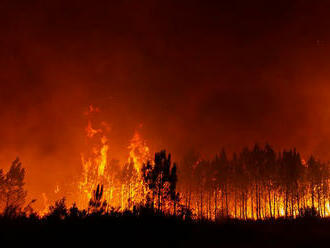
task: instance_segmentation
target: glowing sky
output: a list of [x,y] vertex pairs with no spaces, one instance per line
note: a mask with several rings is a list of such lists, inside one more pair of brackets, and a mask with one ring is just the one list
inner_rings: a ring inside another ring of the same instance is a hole
[[5,169],[16,156],[20,156],[27,171],[28,188],[37,193],[52,191],[59,178],[66,178],[79,171],[86,119],[83,114],[90,103],[99,106],[102,111],[100,118],[111,124],[110,150],[113,156],[121,159],[125,157],[129,140],[142,122],[140,131],[154,151],[165,147],[178,158],[191,146],[207,155],[217,152],[223,146],[232,151],[255,142],[269,142],[278,149],[294,147],[306,154],[314,153],[324,159],[329,159],[330,135],[330,92],[329,57],[330,18],[328,14],[330,3],[317,4],[312,1],[225,1],[161,1],[48,1],[20,1],[9,0],[0,2],[0,112],[1,116],[0,141],[0,162]]

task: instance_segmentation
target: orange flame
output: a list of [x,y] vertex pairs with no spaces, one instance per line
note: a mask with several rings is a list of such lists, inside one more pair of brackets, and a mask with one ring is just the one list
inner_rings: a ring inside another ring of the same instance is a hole
[[[138,132],[135,132],[128,147],[129,151],[128,164],[121,167],[115,167],[111,162],[109,158],[109,139],[106,132],[110,130],[108,123],[100,122],[100,128],[94,128],[89,118],[86,129],[86,135],[87,139],[91,145],[89,155],[81,153],[82,171],[81,178],[78,184],[78,207],[84,208],[88,205],[88,201],[92,198],[93,191],[99,183],[104,185],[104,199],[108,202],[108,206],[122,209],[131,208],[134,204],[139,203],[144,200],[145,188],[141,174],[141,169],[143,165],[150,157],[150,152],[149,148]],[[90,105],[88,114],[90,119],[90,113],[95,112],[99,112],[99,109]]]
[[136,131],[128,147],[130,149],[128,161],[130,163],[134,163],[135,168],[138,173],[140,173],[140,171],[143,165],[146,161],[150,160],[150,150],[145,141],[142,140],[140,134]]

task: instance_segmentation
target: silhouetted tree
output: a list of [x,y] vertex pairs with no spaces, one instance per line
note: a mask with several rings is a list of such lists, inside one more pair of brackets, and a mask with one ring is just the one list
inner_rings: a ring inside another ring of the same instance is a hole
[[96,190],[93,191],[93,197],[89,202],[89,211],[91,211],[93,213],[103,213],[105,210],[107,206],[107,202],[106,201],[102,201],[103,191],[103,184],[100,188],[100,184],[99,186],[98,184]]
[[14,160],[8,172],[4,176],[2,170],[0,172],[0,178],[1,196],[2,204],[5,209],[9,207],[18,210],[24,204],[27,193],[23,187],[25,184],[24,180],[25,174],[25,170],[22,165],[18,158]]
[[54,205],[50,206],[49,208],[49,212],[47,216],[48,219],[51,220],[63,220],[67,217],[68,213],[68,211],[65,202],[65,198],[63,197],[62,199],[55,201]]
[[36,199],[32,199],[28,204],[28,205],[25,206],[23,210],[24,214],[28,216],[35,214],[36,214],[36,213],[32,207],[31,205],[35,202],[36,202]]
[[[202,218],[211,218],[212,212],[214,218],[218,216],[227,216],[231,215],[245,219],[250,218],[264,219],[282,216],[293,217],[297,216],[301,210],[310,207],[315,208],[319,214],[325,216],[327,211],[327,203],[329,199],[329,164],[322,163],[312,157],[305,163],[296,149],[286,150],[276,153],[268,143],[263,148],[257,144],[251,149],[245,147],[238,155],[234,153],[230,161],[224,151],[216,155],[212,161],[198,159],[192,152],[184,161],[184,166],[180,173],[180,189],[184,190],[185,206],[190,208]],[[189,204],[192,198],[194,204]],[[210,204],[212,199],[214,204]]]
[[176,168],[176,163],[172,167],[171,159],[171,155],[166,156],[166,151],[164,150],[155,154],[154,164],[151,164],[149,160],[142,168],[142,173],[144,181],[152,192],[153,202],[157,198],[157,211],[163,211],[163,207],[167,200],[171,200],[171,196],[176,198],[176,185],[177,181]]

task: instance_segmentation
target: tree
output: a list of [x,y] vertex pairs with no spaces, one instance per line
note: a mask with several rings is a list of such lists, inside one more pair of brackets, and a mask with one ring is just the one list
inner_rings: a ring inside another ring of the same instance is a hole
[[315,205],[315,200],[316,196],[315,196],[317,193],[318,203],[318,209],[320,212],[320,192],[322,180],[322,174],[326,174],[322,171],[322,166],[321,162],[317,160],[312,156],[311,156],[307,162],[307,178],[309,182],[310,186],[311,197],[312,205],[312,209],[316,209]]
[[134,162],[132,161],[130,162],[125,164],[121,170],[121,182],[124,187],[126,195],[128,209],[131,209],[135,203],[134,200],[134,192],[137,196],[139,194],[141,195],[143,193],[141,188],[139,188],[140,184],[138,184],[139,177],[137,172],[134,167]]
[[196,168],[197,168],[200,161],[200,156],[195,150],[191,149],[190,150],[186,152],[180,165],[180,169],[178,173],[180,180],[178,184],[178,187],[181,192],[185,198],[185,207],[189,209],[191,208],[191,204],[193,196],[192,194],[196,191],[196,184],[194,179],[192,178],[196,177]]
[[25,184],[24,180],[25,174],[25,170],[22,165],[18,158],[14,160],[8,172],[4,176],[1,169],[0,173],[1,195],[1,204],[5,209],[11,207],[17,209],[21,208],[25,201],[27,193],[23,187]]
[[166,156],[166,151],[162,150],[161,152],[155,154],[154,164],[152,164],[148,160],[147,164],[143,165],[142,169],[142,173],[143,179],[146,184],[152,193],[153,204],[156,196],[157,200],[157,210],[161,212],[164,210],[163,208],[166,202],[166,201],[170,201],[174,198],[176,199],[179,197],[176,193],[176,185],[177,181],[176,168],[175,162],[172,167],[171,159],[171,155]]
[[103,184],[100,188],[100,185],[97,185],[97,189],[93,191],[93,197],[89,202],[89,210],[90,210],[94,213],[102,213],[105,211],[107,204],[107,202],[105,201],[102,202],[103,190]]
[[63,198],[57,201],[56,200],[54,205],[49,207],[49,213],[47,217],[50,220],[63,220],[67,217],[68,213],[68,211],[65,203],[65,199],[63,196]]

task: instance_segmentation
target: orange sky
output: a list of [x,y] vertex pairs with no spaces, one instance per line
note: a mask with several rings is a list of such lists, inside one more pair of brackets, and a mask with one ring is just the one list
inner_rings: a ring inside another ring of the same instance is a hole
[[227,3],[204,3],[200,1],[168,1],[161,3],[154,1],[123,2],[101,1],[31,1],[24,3],[9,0],[0,2],[0,78],[1,82],[0,91],[0,162],[2,168],[7,168],[18,155],[27,169],[27,188],[32,196],[40,196],[43,191],[50,195],[57,183],[73,178],[80,172],[80,153],[84,150],[86,118],[83,114],[91,103],[102,110],[99,117],[110,124],[110,151],[113,158],[125,159],[127,147],[135,130],[139,129],[153,151],[166,147],[178,161],[184,152],[192,147],[209,156],[225,146],[230,152],[255,142],[269,142],[277,149],[290,148],[294,146],[306,156],[312,153],[326,160],[330,159],[330,125],[329,42],[330,18],[328,14],[329,4],[317,4],[304,1],[231,1]]

